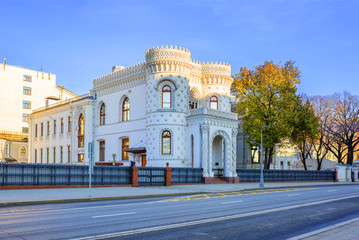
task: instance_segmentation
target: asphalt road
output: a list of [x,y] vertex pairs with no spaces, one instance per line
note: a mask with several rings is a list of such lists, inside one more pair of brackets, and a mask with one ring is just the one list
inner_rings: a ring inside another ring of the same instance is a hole
[[290,189],[278,189],[274,190],[233,192],[184,197],[158,198],[71,203],[33,205],[6,207],[0,208],[0,239],[154,239],[158,240],[163,239],[285,239],[354,218],[359,216],[359,186],[314,187]]

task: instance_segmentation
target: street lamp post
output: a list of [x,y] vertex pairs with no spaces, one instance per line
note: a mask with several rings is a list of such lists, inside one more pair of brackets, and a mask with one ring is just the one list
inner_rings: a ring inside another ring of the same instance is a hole
[[260,147],[261,155],[260,159],[261,165],[260,182],[260,183],[259,187],[262,188],[264,187],[264,183],[263,168],[263,130],[264,128],[272,126],[278,123],[278,121],[272,124],[268,125],[267,125],[261,128],[261,142]]

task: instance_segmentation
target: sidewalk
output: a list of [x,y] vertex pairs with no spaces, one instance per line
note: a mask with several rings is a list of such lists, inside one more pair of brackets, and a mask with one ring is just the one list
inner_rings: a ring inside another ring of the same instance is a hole
[[[187,185],[174,185],[166,187],[162,186],[134,187],[114,187],[92,188],[91,191],[91,196],[89,196],[90,191],[89,188],[65,188],[43,189],[30,189],[8,190],[0,190],[0,206],[29,204],[78,201],[99,200],[120,199],[133,198],[154,197],[197,194],[204,193],[239,191],[259,188],[259,183],[240,183],[238,184],[209,184]],[[318,182],[293,182],[295,183],[285,182],[275,183],[265,183],[265,188],[276,188],[316,186],[334,186],[339,185],[358,184],[356,183]]]

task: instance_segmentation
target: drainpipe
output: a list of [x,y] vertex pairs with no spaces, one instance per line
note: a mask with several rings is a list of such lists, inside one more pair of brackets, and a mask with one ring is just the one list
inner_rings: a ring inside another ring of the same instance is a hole
[[96,103],[97,95],[95,90],[92,97],[93,102],[92,107],[92,141],[90,144],[91,147],[87,150],[90,150],[89,169],[89,197],[91,197],[92,178],[92,174],[94,166],[94,150],[95,130],[95,126],[96,120],[95,116],[96,110]]

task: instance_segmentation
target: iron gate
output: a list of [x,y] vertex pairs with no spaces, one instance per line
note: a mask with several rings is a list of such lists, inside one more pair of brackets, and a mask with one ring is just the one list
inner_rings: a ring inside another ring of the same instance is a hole
[[156,167],[138,167],[138,184],[141,186],[164,185],[165,183],[165,170],[164,168]]

